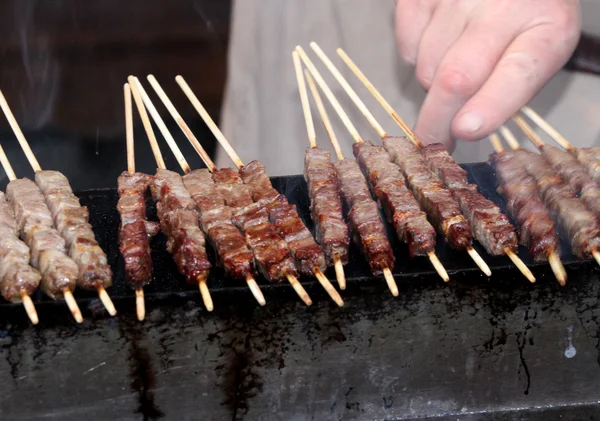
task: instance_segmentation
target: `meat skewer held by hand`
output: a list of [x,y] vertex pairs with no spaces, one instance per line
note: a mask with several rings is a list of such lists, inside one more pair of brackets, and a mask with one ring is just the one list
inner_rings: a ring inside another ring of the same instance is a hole
[[[67,178],[61,173],[57,171],[42,171],[26,139],[20,130],[16,130],[15,134],[19,143],[35,173],[35,181],[43,195],[47,206],[51,213],[54,226],[65,242],[65,246],[69,256],[76,264],[78,268],[77,285],[85,290],[97,290],[100,299],[111,316],[116,315],[116,310],[106,291],[112,284],[112,273],[106,255],[97,242],[89,220],[89,212],[87,208],[81,206],[79,200],[74,194]],[[3,107],[7,118],[17,124],[9,109]]]
[[561,146],[574,156],[583,166],[591,177],[598,183],[600,183],[600,148],[595,147],[579,148],[574,146],[538,114],[528,106],[521,108],[521,112],[524,114]]
[[[244,237],[232,221],[232,212],[230,207],[226,205],[225,200],[214,181],[212,175],[216,170],[216,166],[177,111],[158,82],[153,76],[149,75],[148,80],[161,100],[186,136],[203,160],[208,169],[194,170],[183,176],[183,183],[195,201],[200,215],[200,225],[218,255],[220,265],[224,268],[226,273],[235,279],[245,279],[252,293],[261,306],[267,303],[253,276],[255,270],[253,254],[246,244]],[[177,155],[181,151],[172,151]]]
[[573,154],[550,145],[546,145],[533,129],[519,116],[514,116],[514,121],[541,152],[546,159],[552,166],[556,172],[564,181],[568,183],[579,198],[584,202],[587,209],[594,213],[600,219],[600,184],[589,175],[585,167]]
[[[335,167],[342,197],[348,209],[348,218],[355,242],[368,262],[373,275],[383,275],[393,296],[399,295],[397,284],[391,272],[395,264],[394,254],[386,235],[385,227],[381,219],[378,206],[372,197],[365,179],[356,161],[344,158],[337,139],[332,129],[324,107],[318,106],[321,116],[326,127],[338,158]],[[301,47],[295,47],[298,54],[330,101],[349,130],[355,130],[345,113],[312,64]],[[319,104],[320,97],[315,95],[315,101]]]
[[[559,221],[568,235],[574,254],[580,258],[588,258],[593,256],[600,265],[600,224],[595,215],[586,208],[584,202],[578,197],[569,184],[565,182],[558,176],[552,166],[542,155],[521,149],[517,141],[512,135],[505,138],[513,150],[512,154],[526,170],[528,174],[536,180],[539,195],[544,201],[548,209]],[[504,133],[510,133],[508,129],[504,129]]]
[[[394,227],[399,239],[408,245],[411,257],[418,256],[428,256],[432,264],[442,279],[447,282],[449,277],[445,269],[435,254],[436,232],[427,219],[426,213],[422,211],[418,202],[407,188],[405,179],[398,166],[393,163],[389,155],[383,147],[374,145],[370,142],[364,142],[352,124],[344,117],[348,122],[347,127],[355,142],[353,149],[354,154],[371,190],[384,210],[388,220]],[[311,86],[315,100],[318,105],[321,101],[319,93],[311,79]],[[313,42],[312,47],[321,54],[322,50]],[[321,87],[326,87],[324,80]],[[327,60],[326,56],[322,57]]]
[[494,134],[490,139],[496,153],[491,156],[489,161],[491,166],[495,169],[499,189],[505,198],[508,210],[520,228],[520,242],[529,248],[529,252],[535,261],[549,261],[559,283],[564,286],[566,282],[566,273],[560,261],[559,241],[554,222],[544,203],[538,194],[538,188],[535,179],[528,174],[526,170],[511,152],[505,153],[498,135]]
[[[157,159],[158,168],[151,187],[151,192],[157,203],[157,211],[162,230],[168,238],[167,249],[174,259],[180,272],[186,279],[188,283],[198,285],[204,304],[208,311],[212,311],[214,307],[207,285],[207,279],[212,266],[206,254],[205,237],[198,225],[199,217],[195,202],[185,187],[181,176],[177,173],[167,170],[147,115],[144,110],[147,106],[161,132],[169,144],[176,144],[137,78],[129,76],[128,80],[137,106],[145,126],[150,143]],[[189,165],[183,156],[179,153],[176,157],[184,172],[189,171]]]
[[158,224],[146,220],[146,206],[145,195],[149,187],[153,182],[152,176],[135,171],[135,162],[131,94],[130,86],[126,83],[124,87],[126,131],[127,165],[128,170],[120,175],[117,180],[119,197],[117,208],[121,218],[119,233],[119,240],[120,250],[125,266],[125,278],[136,292],[136,311],[138,320],[142,321],[145,317],[145,307],[143,287],[152,281],[153,266],[149,241],[151,236],[159,231]]
[[311,212],[315,227],[316,239],[323,249],[328,265],[334,265],[339,286],[343,291],[346,287],[346,282],[343,267],[348,261],[348,251],[350,240],[348,227],[343,217],[342,204],[335,170],[329,151],[318,148],[305,82],[298,53],[294,50],[293,59],[310,146],[306,151],[304,163],[304,173],[311,202]]
[[[536,278],[516,254],[518,240],[516,231],[499,207],[479,193],[477,186],[469,183],[466,173],[452,158],[443,145],[435,144],[424,147],[408,127],[343,50],[336,50],[343,60],[402,129],[411,140],[414,146],[402,139],[387,137],[382,128],[372,124],[384,140],[384,145],[393,156],[398,164],[405,167],[403,172],[411,170],[412,174],[405,173],[413,191],[421,199],[427,196],[434,201],[441,200],[458,208],[468,220],[476,238],[491,255],[507,255],[529,281],[534,282]],[[413,163],[402,162],[403,157],[408,162],[404,154],[410,154]],[[357,103],[363,113],[369,110]],[[431,206],[427,206],[428,213],[430,213]],[[471,254],[473,249],[469,246],[468,250]],[[420,156],[417,151],[422,148]],[[441,209],[449,209],[445,205]],[[427,184],[421,183],[428,179]],[[428,168],[430,172],[425,175]]]
[[[230,170],[220,174],[215,173],[215,181],[224,188],[228,205],[237,209],[234,213],[234,219],[239,228],[244,231],[248,244],[262,244],[266,251],[273,252],[269,250],[270,245],[261,241],[262,231],[280,248],[285,242],[295,265],[295,269],[305,275],[314,276],[338,306],[343,306],[343,301],[331,283],[322,272],[325,267],[324,255],[299,216],[294,205],[288,204],[286,198],[273,188],[263,166],[257,160],[244,165],[227,140],[182,77],[178,76],[176,80],[188,98],[239,170],[237,175]],[[312,302],[295,276],[286,276],[298,294],[309,306]],[[247,198],[251,198],[254,203],[250,205]],[[280,253],[284,252],[282,247]]]
[[[39,320],[35,307],[30,296],[37,290],[42,277],[38,270],[30,266],[31,253],[29,247],[20,239],[17,223],[13,210],[4,193],[0,191],[0,235],[3,239],[0,243],[0,292],[5,299],[13,303],[22,302],[28,316],[34,325],[38,324]],[[15,180],[16,177],[1,145],[0,147],[0,160],[10,181]]]

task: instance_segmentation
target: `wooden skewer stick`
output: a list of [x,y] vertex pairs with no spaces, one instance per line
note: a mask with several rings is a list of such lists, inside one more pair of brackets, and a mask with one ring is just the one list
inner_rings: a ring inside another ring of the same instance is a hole
[[535,132],[531,126],[529,126],[523,118],[517,115],[512,118],[519,128],[525,133],[527,138],[540,150],[544,147],[544,143],[540,136]]
[[576,148],[564,137],[545,120],[536,112],[528,106],[524,106],[520,111],[524,114],[561,146],[565,149],[571,151]]
[[[0,90],[0,105],[16,137],[30,164],[35,172],[41,171],[41,168],[37,160],[19,126],[2,92]],[[65,300],[77,322],[81,323],[83,320],[80,310],[70,290],[65,289],[64,294]]]
[[175,156],[177,161],[185,174],[191,170],[190,167],[163,120],[156,108],[150,99],[138,78],[129,75],[128,80],[135,97],[137,90],[137,95],[141,97],[146,109],[148,110],[153,120],[158,127],[161,133]]
[[145,303],[144,292],[143,288],[139,288],[135,290],[136,302],[136,312],[138,320],[139,321],[143,321],[145,317]]
[[[560,285],[563,286],[566,284],[567,274],[557,253],[553,251],[548,256],[548,261],[555,276]],[[501,126],[500,131],[509,144],[512,150],[516,150],[520,148],[520,146],[517,140],[509,129],[505,126]],[[490,140],[496,153],[504,153],[504,148],[498,134],[495,133],[490,136]]]
[[413,132],[400,116],[396,112],[380,93],[356,65],[342,49],[338,47],[337,53],[353,72],[388,113],[393,120],[399,125],[406,135],[417,147],[422,148],[423,146],[419,139],[417,139]]
[[[311,42],[311,46],[316,53],[333,75],[336,80],[340,83],[345,91],[349,96],[380,137],[384,140],[388,135],[366,106],[336,67],[327,56],[315,42]],[[438,274],[446,283],[450,280],[447,272],[433,250],[427,253],[432,265]],[[357,133],[353,135],[355,142],[362,143],[363,141]]]
[[565,286],[567,277],[566,272],[560,258],[556,252],[551,252],[548,257],[548,260],[552,270],[554,273],[557,280],[561,286]]
[[[401,128],[409,139],[421,150],[423,145],[404,121],[393,109],[390,104],[386,101],[380,93],[342,49],[338,47],[337,51],[340,56],[357,77],[362,82],[381,105]],[[487,276],[491,276],[491,270],[487,264],[474,248],[471,246],[467,248],[467,252],[476,264]],[[369,121],[374,120],[374,118],[356,94],[350,96],[350,91],[346,91],[352,99],[357,98],[358,102],[354,101]],[[383,130],[375,126],[374,128],[383,138],[387,136]],[[343,77],[338,71],[333,76],[339,75],[340,84]],[[444,280],[447,275],[440,272],[440,275]],[[343,87],[349,86],[346,81],[346,85],[342,84]],[[334,67],[330,60],[327,61]]]
[[208,154],[201,145],[189,127],[178,112],[156,79],[153,75],[148,75],[147,79],[171,115],[203,161],[209,170],[213,173],[216,169],[216,166]]
[[39,320],[37,312],[33,302],[31,298],[26,291],[22,290],[20,292],[22,303],[29,318],[33,325],[37,325],[39,322]]
[[[157,94],[172,116],[188,139],[211,173],[217,169],[213,161],[189,128],[168,97],[156,79],[152,75],[148,75],[148,79]],[[266,302],[264,296],[258,285],[250,273],[246,274],[246,281],[252,293],[261,306],[265,306]],[[182,154],[176,144],[168,143],[175,155]],[[172,148],[174,144],[175,149]]]
[[[170,138],[167,142],[176,156],[181,167],[184,172],[189,172],[190,168],[174,140],[148,97],[143,95],[143,89],[138,79],[130,75],[128,79],[135,100],[141,115],[146,114],[141,112],[141,109],[149,105],[152,107],[151,112],[155,122],[159,127],[165,139]],[[199,289],[205,306],[208,311],[212,311],[214,308],[212,298],[206,283],[206,279],[203,275],[197,278]],[[154,135],[150,124],[148,120],[148,124],[144,124],[153,151],[158,155],[157,164],[159,169],[166,169],[160,148]],[[142,119],[148,119],[147,113]],[[142,99],[147,98],[147,100]]]
[[[203,120],[234,163],[238,169],[242,168],[244,165],[242,161],[214,121],[187,84],[182,76],[177,76],[176,79],[181,88]],[[310,298],[298,280],[294,275],[288,273],[286,276],[289,282],[300,297],[309,307],[312,303]]]
[[344,158],[340,145],[332,126],[327,114],[322,100],[315,83],[312,77],[309,72],[305,68],[304,73],[307,80],[316,105],[329,138],[331,139],[331,142],[338,160],[343,160]]
[[[39,324],[39,319],[34,305],[31,299],[25,290],[21,290],[20,293],[22,303],[29,318],[34,325]],[[1,145],[0,146],[0,162],[9,180],[12,181],[17,179],[16,175]]]
[[131,174],[135,173],[135,152],[134,148],[133,115],[132,106],[131,89],[128,83],[124,83],[124,88],[125,117],[126,127],[126,142],[127,160],[127,164],[128,172]]
[[64,298],[66,302],[69,309],[77,323],[83,323],[83,318],[81,312],[73,295],[71,290],[66,287],[63,291]]
[[[293,60],[300,96],[303,112],[308,134],[309,142],[311,148],[317,148],[317,144],[314,124],[310,107],[307,90],[300,60],[298,53],[295,50],[292,54]],[[338,254],[334,255],[334,263],[338,285],[339,285],[341,290],[344,290],[346,286],[346,281],[342,263]],[[311,89],[315,82],[311,80],[312,84]],[[332,299],[336,300],[332,295]]]
[[317,145],[315,129],[307,93],[307,90],[305,80],[303,76],[302,68],[299,56],[296,50],[292,54],[293,61],[300,97],[304,117],[310,146],[312,148],[317,148]]
[[238,169],[243,167],[244,165],[242,161],[209,114],[200,102],[182,76],[176,76],[176,81],[190,101],[205,123],[209,128],[217,140],[225,150],[228,155],[232,160]]
[[[125,82],[124,87],[125,117],[126,125],[126,138],[127,160],[127,166],[129,174],[135,174],[135,168],[134,137],[133,125],[132,94],[130,84]],[[145,317],[145,307],[144,292],[142,287],[135,289],[136,299],[136,313],[139,321],[143,321]]]
[[317,268],[315,268],[314,271],[315,276],[319,282],[332,299],[338,306],[343,307],[344,303],[341,297],[337,291],[326,276]]
[[[344,159],[338,140],[334,133],[328,116],[321,99],[318,91],[311,76],[313,76],[336,110],[351,134],[356,139],[362,140],[360,136],[339,104],[333,94],[304,51],[301,47],[297,47],[296,49],[305,65],[309,68],[310,73],[306,74],[311,90],[322,120],[325,125],[330,136],[330,140],[340,160]],[[389,267],[383,268],[384,277],[393,296],[397,296],[399,294],[397,285]]]
[[513,251],[509,249],[505,249],[505,252],[515,265],[531,283],[535,283],[536,279],[528,267],[524,263]]

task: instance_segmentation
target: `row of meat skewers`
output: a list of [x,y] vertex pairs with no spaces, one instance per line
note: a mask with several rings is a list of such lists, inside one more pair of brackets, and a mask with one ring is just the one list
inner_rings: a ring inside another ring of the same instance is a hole
[[[214,249],[227,276],[245,281],[261,306],[266,302],[254,278],[258,272],[273,283],[286,279],[307,305],[313,303],[298,280],[299,275],[314,276],[340,307],[344,301],[323,272],[333,266],[340,289],[345,289],[344,266],[347,262],[351,234],[375,276],[383,275],[393,296],[399,294],[392,272],[397,263],[380,214],[380,206],[401,241],[406,242],[411,257],[427,256],[444,282],[450,278],[434,252],[438,233],[456,250],[465,250],[488,277],[492,271],[472,246],[475,239],[492,255],[507,255],[532,283],[536,278],[515,253],[519,243],[527,245],[535,261],[548,260],[559,282],[564,285],[567,278],[559,257],[560,253],[553,214],[568,233],[575,256],[600,259],[600,243],[600,152],[574,148],[529,107],[522,111],[568,151],[545,145],[520,115],[513,119],[541,151],[542,155],[522,150],[506,126],[500,130],[515,151],[504,151],[497,135],[490,137],[497,153],[491,157],[509,213],[519,227],[520,235],[497,205],[485,198],[441,144],[423,146],[367,78],[340,48],[338,54],[404,131],[407,137],[389,137],[336,67],[315,42],[310,45],[383,140],[383,147],[363,140],[305,51],[300,46],[292,53],[310,145],[305,156],[305,176],[310,196],[315,238],[305,226],[294,205],[274,189],[262,163],[255,161],[244,164],[181,76],[175,79],[238,169],[216,167],[154,77],[150,75],[147,80],[208,168],[192,170],[138,78],[130,76],[124,88],[127,141],[127,170],[118,177],[118,210],[121,217],[119,240],[127,280],[135,290],[138,319],[145,318],[143,287],[153,281],[149,240],[161,230],[168,237],[167,248],[187,282],[198,285],[207,310],[214,308],[206,281],[212,267],[206,252],[207,241]],[[96,290],[111,315],[117,314],[105,290],[112,284],[112,272],[89,224],[87,208],[81,207],[65,176],[56,171],[42,171],[1,93],[0,104],[36,174],[35,180],[17,179],[0,146],[0,160],[10,180],[6,196],[0,195],[0,230],[5,234],[0,249],[0,291],[6,300],[23,303],[33,323],[38,321],[30,296],[41,283],[42,291],[51,298],[64,298],[78,323],[83,319],[72,293],[76,286]],[[133,134],[132,95],[159,168],[154,176],[136,172]],[[328,99],[353,138],[355,160],[344,157],[324,107],[317,85]],[[317,147],[306,81],[339,161],[333,164],[329,151]],[[166,169],[148,112],[177,159],[184,175]],[[157,204],[159,223],[146,220],[146,194],[148,188]]]

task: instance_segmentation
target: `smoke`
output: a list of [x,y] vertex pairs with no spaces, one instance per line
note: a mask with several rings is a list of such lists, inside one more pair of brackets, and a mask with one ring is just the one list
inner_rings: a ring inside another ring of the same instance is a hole
[[[21,126],[31,129],[39,129],[48,123],[52,117],[58,91],[60,79],[60,67],[54,53],[51,38],[52,30],[44,33],[47,29],[48,22],[45,22],[45,29],[39,30],[36,25],[36,0],[22,0],[14,3],[14,21],[15,29],[18,33],[23,71],[22,84],[17,102],[13,102],[13,107],[18,107]],[[60,2],[56,2],[56,7],[60,7]]]

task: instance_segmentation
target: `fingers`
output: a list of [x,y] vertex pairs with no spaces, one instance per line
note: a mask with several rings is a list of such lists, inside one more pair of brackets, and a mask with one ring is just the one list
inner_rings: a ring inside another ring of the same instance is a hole
[[434,8],[434,2],[430,0],[397,0],[395,16],[396,38],[401,57],[406,61],[412,64],[416,63],[421,37],[431,18]]
[[550,25],[545,25],[532,28],[517,37],[502,56],[489,78],[472,98],[459,111],[451,125],[452,134],[464,140],[477,140],[489,135],[519,110],[522,106],[530,101],[535,94],[565,63],[575,47],[577,40],[577,36],[569,37],[562,42],[557,42],[555,37],[557,28]]
[[[450,130],[451,124],[457,113],[467,102],[484,84],[493,71],[505,50],[518,32],[519,28],[515,26],[494,24],[485,19],[481,19],[469,24],[464,31],[441,60],[415,126],[415,134],[426,144],[440,142],[450,146],[452,142]],[[477,130],[480,123],[475,120],[466,118],[462,124],[467,128],[467,122]]]
[[429,90],[436,71],[440,63],[450,48],[460,36],[466,26],[470,8],[468,2],[461,2],[457,4],[450,2],[441,2],[434,11],[430,21],[424,30],[418,48],[418,55],[416,63],[416,76],[422,86],[425,90]]

